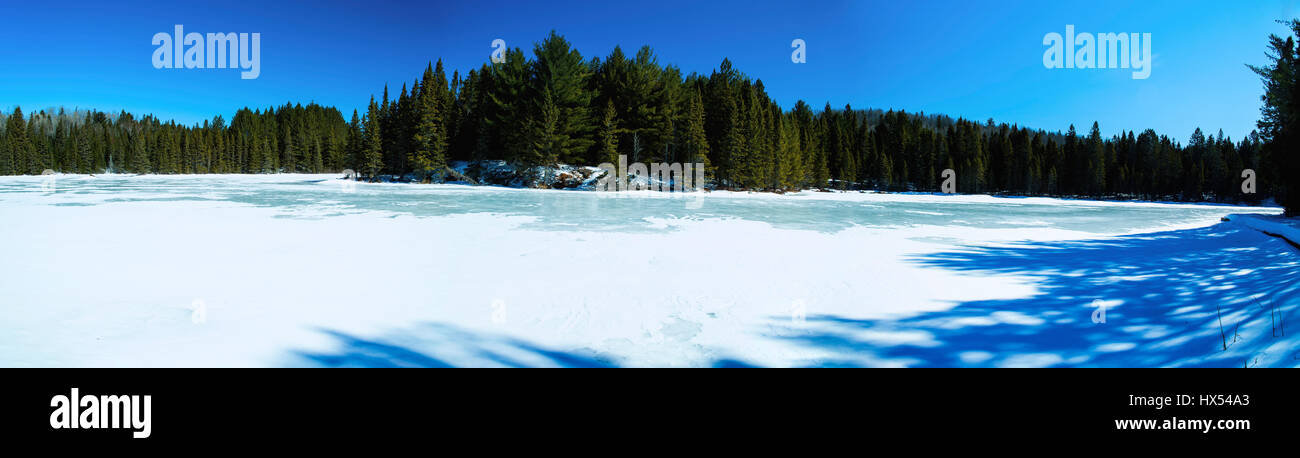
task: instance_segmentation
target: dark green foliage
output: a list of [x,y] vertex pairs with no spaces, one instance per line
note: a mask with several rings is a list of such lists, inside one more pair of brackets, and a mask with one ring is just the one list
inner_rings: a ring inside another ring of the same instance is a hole
[[361,148],[361,171],[374,180],[382,169],[384,160],[383,140],[381,122],[382,110],[371,97],[362,133]]
[[611,100],[606,102],[597,131],[596,141],[593,146],[593,150],[586,162],[590,164],[598,164],[605,163],[618,164],[618,140],[621,133],[618,127],[617,118],[617,112]]
[[1251,67],[1262,79],[1264,86],[1262,101],[1261,118],[1258,124],[1260,136],[1264,143],[1263,157],[1272,167],[1261,172],[1264,182],[1271,178],[1279,183],[1279,189],[1274,190],[1280,202],[1286,206],[1288,214],[1300,213],[1300,154],[1297,150],[1300,146],[1300,67],[1300,48],[1295,41],[1300,35],[1300,19],[1279,22],[1288,27],[1292,35],[1284,38],[1276,35],[1269,36],[1269,56],[1271,64],[1260,67]]
[[535,46],[529,86],[530,96],[536,106],[526,108],[534,113],[528,132],[531,137],[529,151],[525,152],[525,162],[532,164],[579,163],[583,162],[588,151],[595,142],[594,132],[596,126],[589,112],[593,97],[589,88],[590,69],[583,61],[579,52],[571,48],[567,41],[553,31],[543,42]]
[[0,174],[38,174],[46,169],[69,173],[100,173],[106,171],[144,173],[218,173],[319,172],[342,170],[348,129],[337,109],[317,106],[286,105],[282,108],[263,111],[240,110],[229,127],[220,116],[196,126],[182,126],[172,122],[162,122],[150,116],[139,119],[128,113],[110,114],[99,112],[37,112],[25,118],[19,109],[4,119],[3,133],[0,137]]
[[[427,68],[416,91],[409,102],[403,104],[403,110],[411,110],[408,129],[400,123],[392,123],[397,135],[402,135],[408,130],[413,132],[408,145],[411,151],[409,164],[411,168],[419,177],[423,178],[445,167],[449,130],[445,121],[449,116],[452,106],[449,102],[447,82],[441,60],[439,60],[435,69],[431,63]],[[394,170],[396,174],[404,170]]]

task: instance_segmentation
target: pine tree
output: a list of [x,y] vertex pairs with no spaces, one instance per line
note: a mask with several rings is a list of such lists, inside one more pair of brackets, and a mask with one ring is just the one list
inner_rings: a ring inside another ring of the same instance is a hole
[[1089,135],[1087,149],[1088,153],[1086,174],[1088,178],[1086,191],[1090,195],[1096,196],[1102,194],[1105,189],[1105,178],[1106,173],[1105,152],[1099,129],[1098,123],[1094,122]]
[[262,158],[259,167],[262,173],[276,173],[280,168],[278,157],[280,156],[276,153],[276,149],[272,145],[273,141],[268,137],[264,137],[258,145],[259,151],[258,157]]
[[12,152],[9,144],[8,127],[8,121],[6,116],[0,112],[0,176],[12,174]]
[[5,133],[7,147],[0,153],[0,171],[6,175],[22,173],[20,165],[24,160],[27,146],[26,137],[26,126],[23,114],[20,107],[15,107],[13,114],[7,117]]
[[130,168],[132,172],[139,174],[150,173],[151,169],[147,147],[146,134],[142,130],[136,132],[132,135],[132,139],[130,155]]
[[579,162],[592,145],[595,126],[588,112],[592,99],[592,94],[588,88],[589,68],[583,61],[581,54],[562,37],[551,31],[547,38],[534,47],[535,59],[532,63],[530,89],[538,105],[533,109],[543,125],[554,124],[548,129],[550,138],[535,138],[530,141],[535,144],[541,143],[549,145],[548,150],[543,156],[554,157],[554,161]]
[[705,129],[705,113],[703,100],[700,94],[694,93],[689,100],[683,130],[682,148],[684,160],[693,164],[701,164],[707,171],[709,167],[709,145]]
[[88,135],[83,130],[79,130],[75,137],[76,153],[74,170],[80,173],[92,173],[93,162],[90,141]]
[[593,149],[593,155],[587,161],[592,164],[608,163],[613,164],[618,164],[618,139],[620,134],[617,123],[617,114],[612,100],[607,100],[597,132],[597,140]]
[[296,171],[296,167],[297,157],[299,156],[298,147],[295,143],[295,138],[291,127],[286,127],[284,132],[283,141],[281,144],[281,163],[286,169],[283,171],[292,172]]
[[9,162],[8,173],[17,174],[22,174],[26,173],[28,157],[31,153],[31,146],[28,139],[28,126],[20,107],[15,107],[13,114],[8,118],[6,131],[9,147]]
[[889,154],[881,154],[877,155],[877,162],[876,167],[879,171],[879,174],[877,178],[881,187],[885,189],[889,189],[893,183],[893,164]]
[[[415,111],[418,122],[414,129],[415,134],[412,138],[412,146],[415,153],[411,164],[419,178],[424,179],[445,166],[446,141],[442,115],[445,108],[442,103],[441,91],[445,90],[445,80],[440,82],[431,63],[426,69],[415,103]],[[442,71],[442,63],[438,61],[438,74]]]
[[499,159],[516,160],[520,154],[528,149],[528,140],[521,128],[530,118],[528,107],[534,105],[528,93],[529,66],[522,52],[518,47],[506,52],[505,61],[501,63],[494,63],[490,68],[490,91],[488,95],[490,115],[485,117],[485,136],[491,142],[482,148],[484,154],[495,154]]
[[1064,177],[1059,178],[1063,181],[1059,184],[1062,193],[1071,194],[1079,194],[1086,180],[1085,175],[1088,169],[1080,151],[1079,143],[1075,127],[1071,124],[1068,130],[1065,143],[1063,149],[1063,153],[1067,170]]
[[25,154],[24,173],[30,175],[38,175],[45,169],[49,152],[49,148],[43,127],[47,118],[43,111],[32,115],[27,125],[27,132],[25,136],[26,148]]
[[797,122],[791,117],[782,116],[780,123],[780,139],[777,159],[776,163],[779,189],[788,190],[797,190],[801,187],[805,172],[802,161],[802,153],[800,149],[800,136]]
[[530,144],[528,148],[520,157],[520,163],[527,166],[552,165],[556,163],[564,148],[564,141],[560,132],[562,128],[560,124],[560,109],[549,90],[545,90],[542,95],[542,102],[535,117],[529,120],[526,130]]
[[380,125],[381,110],[372,96],[370,101],[367,114],[365,119],[362,144],[362,169],[367,175],[371,181],[377,180],[379,173],[382,169],[384,164],[383,142],[382,129]]
[[1300,93],[1300,48],[1296,43],[1296,37],[1300,37],[1300,19],[1279,22],[1290,29],[1292,35],[1285,38],[1274,35],[1269,36],[1270,65],[1249,67],[1262,78],[1266,92],[1260,97],[1263,104],[1258,125],[1265,153],[1277,165],[1278,171],[1272,175],[1278,180],[1277,191],[1280,203],[1284,204],[1289,215],[1300,214],[1300,157],[1297,151],[1300,147]]

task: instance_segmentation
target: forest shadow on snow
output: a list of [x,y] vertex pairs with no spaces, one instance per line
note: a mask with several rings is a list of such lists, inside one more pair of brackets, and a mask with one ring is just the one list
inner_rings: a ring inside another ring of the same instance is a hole
[[[908,260],[927,267],[967,273],[1014,275],[1032,279],[1039,293],[1025,298],[961,302],[949,309],[896,319],[864,320],[832,315],[810,315],[801,326],[790,326],[788,317],[771,318],[778,332],[766,335],[819,355],[794,365],[817,367],[898,366],[919,367],[1049,367],[1054,366],[1113,367],[1227,367],[1296,366],[1300,361],[1300,327],[1290,328],[1300,289],[1300,253],[1284,241],[1234,223],[1209,227],[1078,241],[1027,242],[998,246],[978,246],[918,256]],[[368,338],[331,330],[321,330],[339,342],[336,352],[295,352],[306,365],[329,367],[618,367],[615,357],[580,351],[559,351],[511,337],[487,335],[440,323],[427,323],[382,338]],[[742,359],[710,362],[711,367],[749,367]],[[1105,305],[1105,323],[1093,322],[1098,316],[1095,300]]]
[[[1026,298],[961,302],[951,309],[894,320],[860,320],[830,315],[808,316],[804,332],[793,332],[784,338],[837,355],[809,363],[815,366],[899,365],[917,367],[1047,367],[1051,366],[1124,367],[1226,367],[1295,366],[1300,363],[1300,327],[1290,329],[1300,287],[1300,254],[1284,241],[1231,222],[1205,228],[1123,236],[1099,240],[1032,242],[993,247],[975,247],[914,257],[912,261],[928,267],[983,274],[1008,274],[1033,278],[1039,294]],[[1099,317],[1094,300],[1106,306],[1104,323],[1093,322]]]

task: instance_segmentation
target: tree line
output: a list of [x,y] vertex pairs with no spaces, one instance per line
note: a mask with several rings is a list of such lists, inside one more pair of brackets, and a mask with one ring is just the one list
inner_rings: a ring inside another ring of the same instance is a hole
[[348,127],[338,110],[313,104],[306,106],[287,104],[281,107],[264,110],[240,109],[228,125],[221,115],[195,126],[185,126],[147,116],[138,119],[130,113],[111,114],[98,111],[43,110],[24,117],[20,106],[8,115],[0,113],[0,175],[39,174],[46,170],[67,173],[117,172],[170,174],[303,172],[313,173],[341,170],[345,165]]
[[[240,110],[228,126],[219,116],[196,127],[97,112],[37,112],[25,119],[19,108],[0,122],[0,174],[38,173],[44,169],[85,173],[109,169],[142,173],[237,173],[355,171],[372,179],[385,175],[406,176],[422,181],[441,180],[450,161],[504,160],[522,166],[615,163],[621,154],[633,162],[705,162],[709,180],[718,188],[775,191],[816,188],[938,191],[943,169],[956,170],[958,192],[1161,199],[1236,201],[1285,196],[1294,126],[1293,103],[1269,112],[1270,100],[1294,99],[1294,76],[1295,48],[1292,40],[1273,37],[1274,65],[1255,69],[1264,76],[1269,93],[1260,130],[1238,140],[1196,129],[1185,141],[1147,130],[1103,137],[1096,122],[1085,132],[1052,132],[988,120],[983,122],[940,115],[824,106],[819,111],[802,101],[785,110],[769,97],[762,81],[741,73],[726,59],[708,75],[683,73],[674,65],[662,65],[648,46],[629,56],[618,46],[606,57],[585,58],[555,31],[526,53],[518,47],[505,51],[503,60],[448,77],[440,59],[392,97],[388,87],[348,121],[333,107],[289,105],[262,111]],[[1242,194],[1243,169],[1257,171],[1258,194]]]

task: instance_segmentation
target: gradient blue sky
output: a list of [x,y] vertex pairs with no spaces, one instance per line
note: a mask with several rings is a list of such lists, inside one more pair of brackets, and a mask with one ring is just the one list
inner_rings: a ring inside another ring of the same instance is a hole
[[[586,57],[606,55],[618,44],[630,53],[642,45],[653,46],[661,63],[677,64],[684,72],[708,73],[728,56],[740,70],[763,81],[771,95],[786,108],[801,98],[819,108],[823,105],[905,109],[1008,122],[1061,131],[1072,123],[1084,131],[1096,119],[1105,134],[1150,128],[1184,141],[1197,126],[1238,139],[1251,131],[1258,116],[1260,82],[1243,64],[1264,64],[1267,34],[1286,32],[1274,19],[1300,17],[1300,0],[1160,2],[868,1],[847,2],[683,1],[626,2],[392,1],[132,1],[10,2],[0,22],[0,108],[29,110],[57,106],[149,113],[191,124],[221,114],[229,119],[238,108],[313,101],[343,109],[346,117],[389,83],[393,94],[422,71],[427,61],[442,57],[449,71],[474,69],[487,60],[496,37],[531,54],[532,45],[553,28],[568,38]],[[154,33],[171,32],[174,24],[183,24],[187,32],[261,32],[262,71],[258,80],[241,80],[237,70],[161,70],[151,67]],[[1042,62],[1044,33],[1064,33],[1065,24],[1074,24],[1079,32],[1150,32],[1155,63],[1149,80],[1133,80],[1127,70],[1044,69]],[[792,64],[790,42],[801,37],[808,43],[807,64]]]

